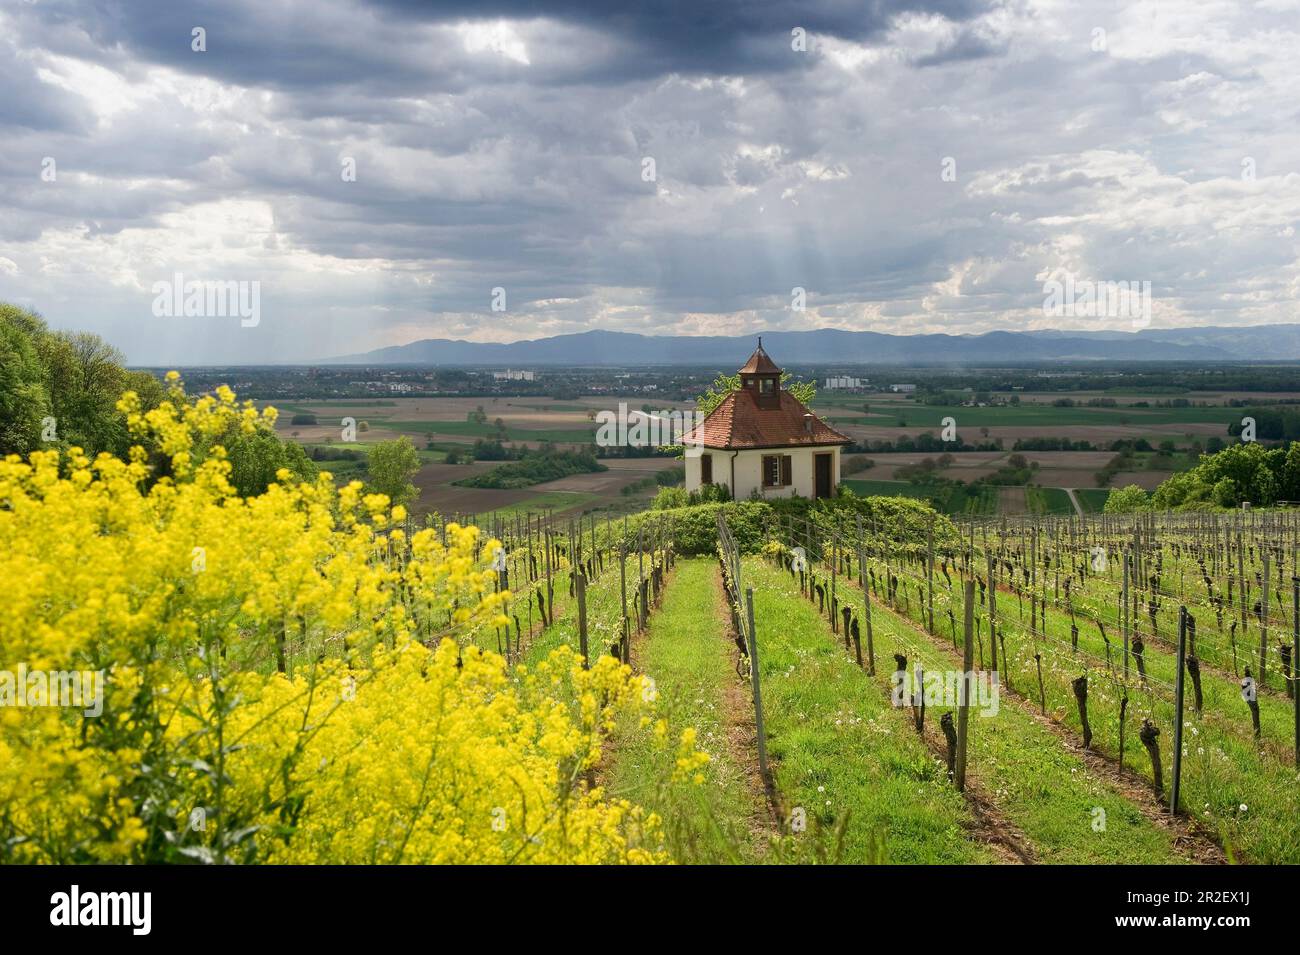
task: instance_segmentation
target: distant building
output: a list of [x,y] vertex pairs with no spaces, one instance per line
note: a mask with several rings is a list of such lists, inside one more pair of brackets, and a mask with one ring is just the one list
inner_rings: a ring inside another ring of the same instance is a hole
[[[728,485],[733,499],[745,499],[755,494],[761,497],[832,497],[839,480],[841,449],[851,440],[826,424],[779,384],[782,372],[762,349],[760,338],[757,349],[739,372],[742,387],[729,393],[703,421],[683,438],[685,447],[686,490],[697,490],[704,484]],[[690,453],[694,447],[702,449],[698,455]]]
[[896,393],[912,393],[916,391],[916,385],[908,383],[906,384],[890,384],[890,391]]
[[492,373],[495,380],[502,381],[535,381],[535,372],[531,371],[515,370],[508,369],[504,371],[495,371]]
[[862,389],[868,387],[869,379],[863,378],[846,376],[826,377],[824,387],[829,390],[840,389]]

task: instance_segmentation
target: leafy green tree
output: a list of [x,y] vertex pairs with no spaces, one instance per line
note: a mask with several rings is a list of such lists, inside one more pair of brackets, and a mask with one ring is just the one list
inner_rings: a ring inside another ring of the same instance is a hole
[[1149,503],[1146,491],[1138,485],[1134,484],[1121,488],[1111,489],[1104,506],[1104,513],[1130,513],[1149,509]]
[[51,412],[45,372],[36,348],[33,331],[36,325],[43,326],[34,316],[14,306],[0,303],[0,454],[26,454],[40,447],[41,420]]
[[1295,501],[1300,500],[1300,441],[1291,444],[1283,461],[1279,494],[1279,500]]
[[1232,478],[1224,477],[1213,486],[1211,497],[1214,503],[1221,507],[1235,507],[1241,499],[1240,491]]
[[689,496],[684,488],[676,487],[661,487],[657,493],[651,505],[652,509],[661,510],[684,507],[689,504]]
[[225,447],[231,467],[230,481],[242,497],[261,495],[270,484],[277,481],[277,472],[281,469],[288,469],[293,479],[301,481],[314,479],[319,469],[308,457],[303,447],[295,442],[281,440],[273,431],[259,429],[248,435],[236,430],[223,435],[218,442]]
[[[123,355],[97,336],[86,333],[52,332],[37,314],[0,302],[0,453],[26,454],[41,447],[80,447],[93,457],[102,451],[125,457],[131,443],[124,418],[115,406],[124,391],[136,391],[145,409],[153,408],[164,398],[163,385],[149,373],[125,370]],[[48,431],[42,423],[46,417],[54,419]]]
[[370,491],[387,495],[394,504],[406,504],[417,496],[419,490],[410,482],[421,466],[421,460],[409,437],[404,435],[396,439],[377,443],[370,448],[368,469]]
[[1280,500],[1300,499],[1300,442],[1295,442],[1286,448],[1267,448],[1258,442],[1235,443],[1215,453],[1203,455],[1192,470],[1171,476],[1152,492],[1151,503],[1156,509],[1167,509],[1212,506],[1235,508],[1248,501],[1257,506],[1271,506]]
[[1237,492],[1237,499],[1220,506],[1236,506],[1246,499],[1258,506],[1272,505],[1277,499],[1278,481],[1273,472],[1281,472],[1287,453],[1280,449],[1270,450],[1255,441],[1231,445],[1213,456],[1202,458],[1193,472],[1200,486],[1217,489],[1224,478],[1230,479]]
[[1154,509],[1167,510],[1208,501],[1211,488],[1200,483],[1191,471],[1180,474],[1176,474],[1159,485],[1151,494],[1151,502]]

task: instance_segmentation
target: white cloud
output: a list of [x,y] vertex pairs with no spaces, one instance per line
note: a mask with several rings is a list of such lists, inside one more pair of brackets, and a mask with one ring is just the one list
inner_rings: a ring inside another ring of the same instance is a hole
[[[650,20],[624,30],[600,17],[417,21],[348,0],[320,4],[320,22],[294,20],[297,3],[236,3],[202,58],[157,42],[155,25],[115,20],[98,5],[69,6],[101,21],[44,18],[38,6],[2,16],[0,76],[15,92],[0,109],[6,155],[0,178],[0,296],[39,308],[55,325],[103,332],[137,361],[232,361],[351,352],[433,335],[495,340],[598,328],[698,332],[827,326],[909,332],[1020,328],[1041,320],[1041,273],[1061,267],[1089,277],[1153,281],[1156,324],[1293,321],[1300,259],[1300,134],[1292,120],[1300,84],[1292,59],[1300,29],[1291,0],[1255,4],[1017,0],[961,21],[917,8],[873,32],[810,28],[811,51],[791,52],[787,25],[741,36],[727,47],[687,29],[650,36]],[[264,281],[266,320],[253,336],[218,328],[162,328],[141,316],[151,282],[169,271]],[[490,316],[485,296],[497,284],[509,289],[510,312]],[[791,286],[809,289],[809,311],[788,311]],[[38,178],[44,156],[58,159],[57,183]],[[357,181],[341,180],[341,156],[356,160]],[[641,180],[642,157],[656,159],[657,182]],[[956,161],[956,182],[940,179],[943,158]],[[1106,50],[1091,50],[1094,28],[1106,30]]]

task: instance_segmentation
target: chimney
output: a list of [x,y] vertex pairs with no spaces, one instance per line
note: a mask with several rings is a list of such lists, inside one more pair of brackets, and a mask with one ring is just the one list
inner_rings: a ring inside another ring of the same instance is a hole
[[813,420],[814,416],[810,413],[805,413],[803,417],[804,430],[806,434],[812,435],[813,431]]

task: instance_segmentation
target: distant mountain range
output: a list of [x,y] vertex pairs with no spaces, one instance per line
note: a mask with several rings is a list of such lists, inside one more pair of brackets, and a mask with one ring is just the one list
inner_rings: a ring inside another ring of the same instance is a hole
[[[1100,361],[1215,361],[1300,359],[1300,325],[1278,324],[1232,328],[1212,327],[1143,330],[1136,332],[1092,331],[1056,331],[992,332],[976,336],[934,334],[902,335],[822,329],[807,331],[775,331],[762,333],[765,348],[780,365],[822,364],[993,365],[1035,362]],[[653,336],[611,331],[592,331],[510,343],[484,343],[434,338],[326,360],[325,364],[487,366],[626,366],[643,365],[738,366],[752,352],[757,336]]]

